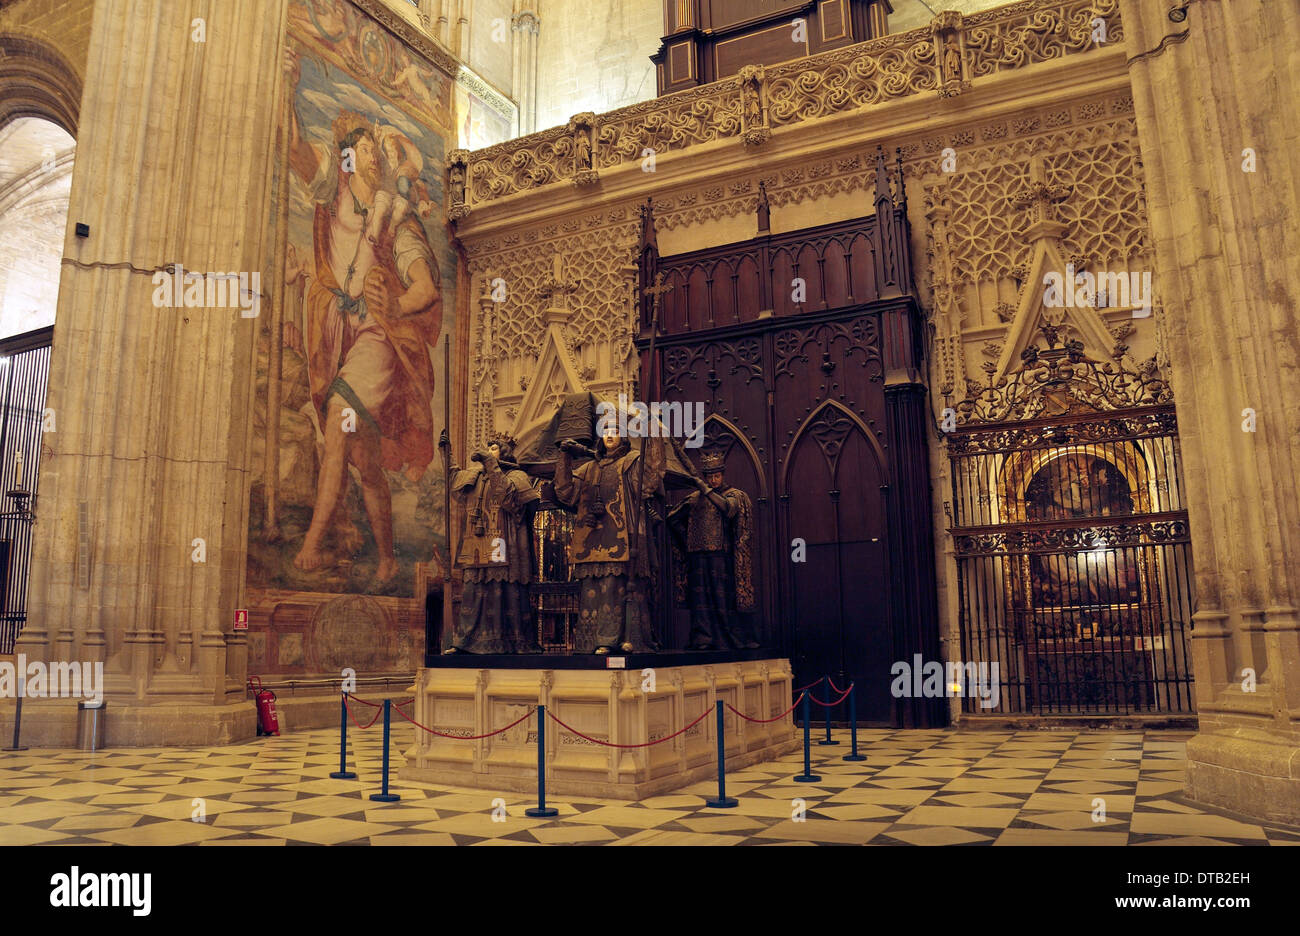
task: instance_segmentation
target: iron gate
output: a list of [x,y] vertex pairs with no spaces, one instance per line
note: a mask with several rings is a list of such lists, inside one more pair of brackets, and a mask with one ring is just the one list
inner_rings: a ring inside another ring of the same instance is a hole
[[970,713],[1091,714],[1189,713],[1194,711],[1188,641],[1194,598],[1190,541],[1179,462],[1176,418],[1171,405],[957,429],[949,437],[953,490],[953,523],[963,660],[997,669],[997,693],[964,691],[963,710]]
[[0,341],[0,654],[13,654],[15,640],[26,621],[26,606],[31,544],[31,530],[43,432],[46,427],[45,407],[53,327],[49,327]]

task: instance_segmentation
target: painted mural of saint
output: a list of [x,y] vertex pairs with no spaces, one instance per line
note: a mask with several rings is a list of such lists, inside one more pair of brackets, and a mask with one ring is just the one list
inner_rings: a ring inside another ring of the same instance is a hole
[[[305,345],[310,393],[325,441],[311,523],[293,565],[303,571],[315,571],[330,562],[322,545],[345,499],[351,464],[359,475],[363,501],[379,556],[374,584],[381,587],[396,575],[391,493],[384,471],[403,471],[413,483],[423,476],[434,454],[432,406],[434,379],[430,351],[439,336],[443,315],[438,264],[417,213],[393,212],[393,204],[410,196],[397,181],[410,178],[384,151],[407,153],[414,150],[397,130],[345,109],[332,122],[332,146],[302,139],[296,112],[290,111],[290,166],[314,202],[312,245],[315,272],[305,300]],[[290,52],[287,64],[296,85],[297,61]]]

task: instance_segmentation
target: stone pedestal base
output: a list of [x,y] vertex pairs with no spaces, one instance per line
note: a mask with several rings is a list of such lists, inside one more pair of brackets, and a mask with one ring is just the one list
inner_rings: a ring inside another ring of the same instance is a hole
[[[651,747],[615,750],[578,737],[547,718],[545,730],[547,794],[638,800],[716,776],[717,751],[715,701],[720,699],[754,718],[770,718],[790,708],[792,679],[789,661],[776,659],[702,665],[672,665],[619,670],[591,669],[546,669],[422,668],[417,675],[414,720],[437,731],[466,738],[505,727],[540,703],[564,723],[590,737],[619,744],[637,744],[673,735],[705,713],[705,718],[680,736]],[[508,731],[479,741],[441,738],[415,728],[415,745],[405,752],[407,765],[398,774],[402,779],[511,792],[536,791],[538,719],[533,715]],[[792,715],[764,725],[744,721],[724,708],[726,769],[734,770],[788,753],[798,747]]]
[[[132,705],[123,703],[109,696],[104,715],[105,747],[212,746],[238,743],[256,737],[256,714],[253,702],[247,701],[223,705],[182,704]],[[20,743],[27,747],[55,748],[76,746],[78,700],[56,699],[24,699]],[[11,744],[15,703],[12,698],[0,701],[0,747]]]
[[1300,745],[1265,736],[1253,736],[1245,733],[1233,734],[1202,733],[1189,740],[1187,747],[1186,793],[1190,799],[1268,821],[1300,826]]

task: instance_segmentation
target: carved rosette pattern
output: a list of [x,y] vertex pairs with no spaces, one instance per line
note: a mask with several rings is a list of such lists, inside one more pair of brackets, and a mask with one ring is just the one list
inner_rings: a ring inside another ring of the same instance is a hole
[[[1071,195],[1057,206],[1058,216],[1068,227],[1062,244],[1068,254],[1090,258],[1094,262],[1120,261],[1147,253],[1145,198],[1138,145],[1129,120],[1114,126],[1116,138],[1047,155],[1049,183],[1069,187]],[[990,153],[975,166],[956,175],[947,188],[951,214],[947,220],[953,283],[972,283],[1009,277],[1028,264],[1031,247],[1022,234],[1030,222],[1028,206],[1016,198],[1024,183],[1029,154],[1026,147],[998,148],[1003,153]]]
[[[591,227],[555,239],[539,250],[536,237],[509,236],[517,246],[490,255],[471,254],[469,268],[475,282],[499,275],[506,283],[506,300],[476,311],[475,334],[482,337],[471,380],[470,443],[482,441],[493,429],[493,401],[497,392],[495,375],[504,360],[535,362],[547,327],[542,318],[553,276],[552,255],[563,256],[570,281],[566,286],[569,315],[564,327],[564,348],[575,370],[582,371],[575,352],[594,343],[609,343],[615,357],[628,355],[632,339],[631,317],[633,306],[627,280],[636,269],[629,264],[629,252],[637,234],[635,224],[620,223],[606,229]],[[567,389],[562,387],[548,388],[557,400]]]
[[[600,170],[642,160],[648,148],[657,156],[720,139],[737,138],[752,146],[766,140],[772,128],[845,112],[924,92],[954,93],[980,77],[1113,45],[1124,38],[1116,0],[1030,0],[963,18],[943,17],[936,21],[938,33],[957,37],[960,48],[960,77],[946,76],[935,24],[737,76],[594,116],[590,128],[592,150],[589,168],[582,153],[576,153],[573,126],[554,128],[471,153],[466,207],[557,182],[591,183]],[[746,115],[746,84],[758,86],[761,119]],[[1106,21],[1106,45],[1100,47],[1092,36],[1096,18]]]

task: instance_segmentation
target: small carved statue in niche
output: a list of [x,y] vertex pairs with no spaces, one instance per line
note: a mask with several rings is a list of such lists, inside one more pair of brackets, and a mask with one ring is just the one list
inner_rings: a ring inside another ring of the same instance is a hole
[[754,129],[762,125],[760,96],[757,82],[753,80],[748,80],[743,83],[743,90],[745,121],[746,129]]
[[456,205],[463,204],[465,191],[465,173],[464,166],[459,163],[451,163],[449,170],[449,184],[451,204]]
[[961,82],[961,55],[959,46],[955,38],[949,37],[945,43],[945,49],[943,57],[945,82]]
[[592,146],[589,134],[586,128],[580,127],[575,131],[574,138],[575,168],[580,171],[592,169]]

